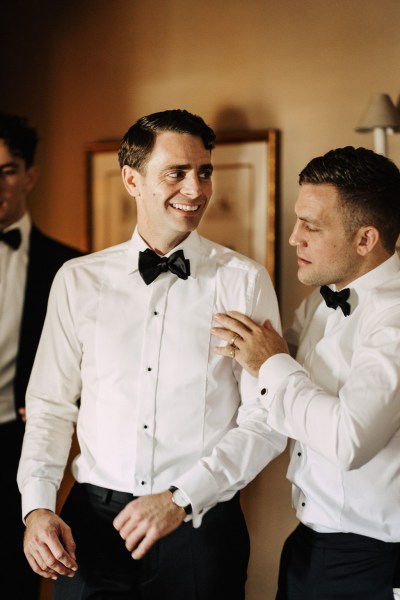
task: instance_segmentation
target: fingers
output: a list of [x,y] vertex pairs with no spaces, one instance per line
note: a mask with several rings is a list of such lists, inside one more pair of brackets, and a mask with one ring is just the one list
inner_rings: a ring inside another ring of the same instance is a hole
[[[140,517],[140,513],[136,512],[133,503],[129,503],[116,517],[113,522],[115,528],[125,542],[126,547],[131,553],[134,559],[135,558],[134,551],[146,534],[146,528],[145,524]],[[138,502],[136,500],[132,502]]]
[[58,576],[56,572],[46,565],[46,564],[42,559],[40,555],[35,556],[31,554],[26,553],[26,557],[30,566],[34,572],[44,578],[56,580]]
[[34,572],[45,578],[57,579],[58,575],[62,575],[72,577],[78,567],[75,555],[75,543],[70,528],[56,515],[50,511],[42,510],[36,510],[31,513],[26,521],[27,525],[24,537],[24,552],[29,563]]
[[[42,545],[34,548],[30,551],[25,551],[27,559],[33,571],[45,578],[57,579],[60,574],[68,577],[73,577],[77,567],[70,562],[70,558],[62,552],[54,554],[47,546]],[[65,565],[69,563],[71,567]]]
[[60,546],[54,549],[43,543],[37,543],[33,546],[25,546],[25,554],[30,565],[33,570],[40,575],[46,578],[57,579],[57,575],[72,577],[77,569],[77,562]]
[[174,504],[171,499],[171,493],[168,491],[162,493],[145,496],[134,500],[127,505],[117,516],[114,520],[113,524],[125,542],[125,545],[135,560],[142,558],[157,541],[175,529],[181,524],[185,517],[185,512]]
[[145,539],[148,534],[148,528],[149,526],[147,522],[132,518],[125,521],[119,529],[116,527],[120,535],[125,542],[125,546],[135,560],[142,558],[147,550],[150,549],[151,545],[150,540],[145,541]]
[[26,422],[26,409],[23,407],[22,407],[18,409],[18,412],[21,418],[24,423]]
[[129,529],[125,531],[124,529],[119,532],[121,536],[125,541],[125,545],[129,552],[130,552],[133,559],[138,560],[144,557],[145,555],[151,548],[163,535],[163,530],[159,523],[150,525],[148,522],[144,521],[137,525],[133,531]]
[[121,532],[121,531],[126,524],[130,518],[130,514],[127,508],[131,505],[129,503],[114,519],[113,524],[114,528],[119,532]]
[[245,315],[236,311],[230,311],[226,313],[218,313],[213,317],[226,329],[228,329],[232,332],[244,337],[246,333],[253,330],[253,328],[258,326],[254,321]]
[[[263,326],[261,326],[245,315],[236,311],[230,311],[227,313],[216,313],[215,320],[223,326],[221,327],[213,327],[211,331],[213,335],[227,342],[228,346],[216,348],[216,353],[234,358],[237,354],[232,350],[240,350],[243,345],[242,342],[248,341],[255,333],[259,333]],[[264,325],[268,323],[270,327],[269,321],[266,321]],[[224,352],[221,348],[225,348]]]
[[263,363],[274,354],[283,352],[287,352],[286,344],[272,326],[269,320],[260,325],[245,315],[236,311],[230,311],[226,313],[219,313],[215,316],[215,320],[223,327],[215,327],[211,330],[213,335],[227,342],[225,346],[217,346],[212,349],[216,354],[234,359],[253,376],[257,376],[260,368]]

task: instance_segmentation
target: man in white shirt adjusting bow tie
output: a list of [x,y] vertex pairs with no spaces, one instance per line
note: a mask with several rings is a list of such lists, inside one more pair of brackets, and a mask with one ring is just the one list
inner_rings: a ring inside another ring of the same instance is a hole
[[[289,345],[297,348],[295,359],[289,356],[287,344],[271,325],[237,312],[217,316],[219,326],[212,332],[227,342],[235,336],[235,359],[251,373],[258,376],[260,397],[267,412],[267,422],[272,428],[293,440],[288,476],[293,485],[292,501],[300,524],[287,540],[282,551],[277,600],[390,600],[399,583],[400,520],[400,260],[395,248],[400,232],[400,173],[394,162],[367,149],[347,147],[332,151],[311,161],[300,174],[300,189],[295,209],[297,219],[289,241],[297,249],[298,277],[303,284],[318,287],[302,303],[296,313],[293,327],[286,337]],[[218,355],[229,356],[229,346],[216,348]]]

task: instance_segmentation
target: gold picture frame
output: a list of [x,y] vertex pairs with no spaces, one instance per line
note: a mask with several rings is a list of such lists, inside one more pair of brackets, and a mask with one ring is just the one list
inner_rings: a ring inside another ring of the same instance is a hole
[[[200,234],[250,257],[266,266],[276,287],[277,273],[276,257],[278,222],[278,152],[279,132],[275,128],[261,131],[218,133],[215,148],[212,152],[213,174],[213,195],[198,230]],[[123,242],[131,237],[136,221],[136,209],[135,202],[126,191],[122,182],[117,156],[119,141],[112,140],[88,143],[85,148],[87,181],[88,215],[88,240],[90,252]]]

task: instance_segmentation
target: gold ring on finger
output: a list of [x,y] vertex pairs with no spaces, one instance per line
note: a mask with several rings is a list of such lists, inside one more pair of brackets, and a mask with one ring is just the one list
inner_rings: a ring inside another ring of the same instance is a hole
[[233,360],[235,357],[235,348],[233,345],[232,348],[230,352],[230,356]]
[[235,334],[232,338],[231,342],[230,343],[231,346],[235,348],[237,348],[237,346],[235,344],[236,339],[239,337],[239,334]]

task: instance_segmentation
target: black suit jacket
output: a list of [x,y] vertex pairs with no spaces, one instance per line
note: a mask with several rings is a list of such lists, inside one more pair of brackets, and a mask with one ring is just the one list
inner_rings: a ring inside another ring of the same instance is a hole
[[19,341],[16,375],[14,382],[16,409],[25,406],[25,394],[41,333],[46,313],[48,296],[54,276],[63,263],[72,258],[82,255],[80,251],[55,240],[45,235],[36,227],[32,226],[30,237],[30,244],[27,275],[25,294]]

